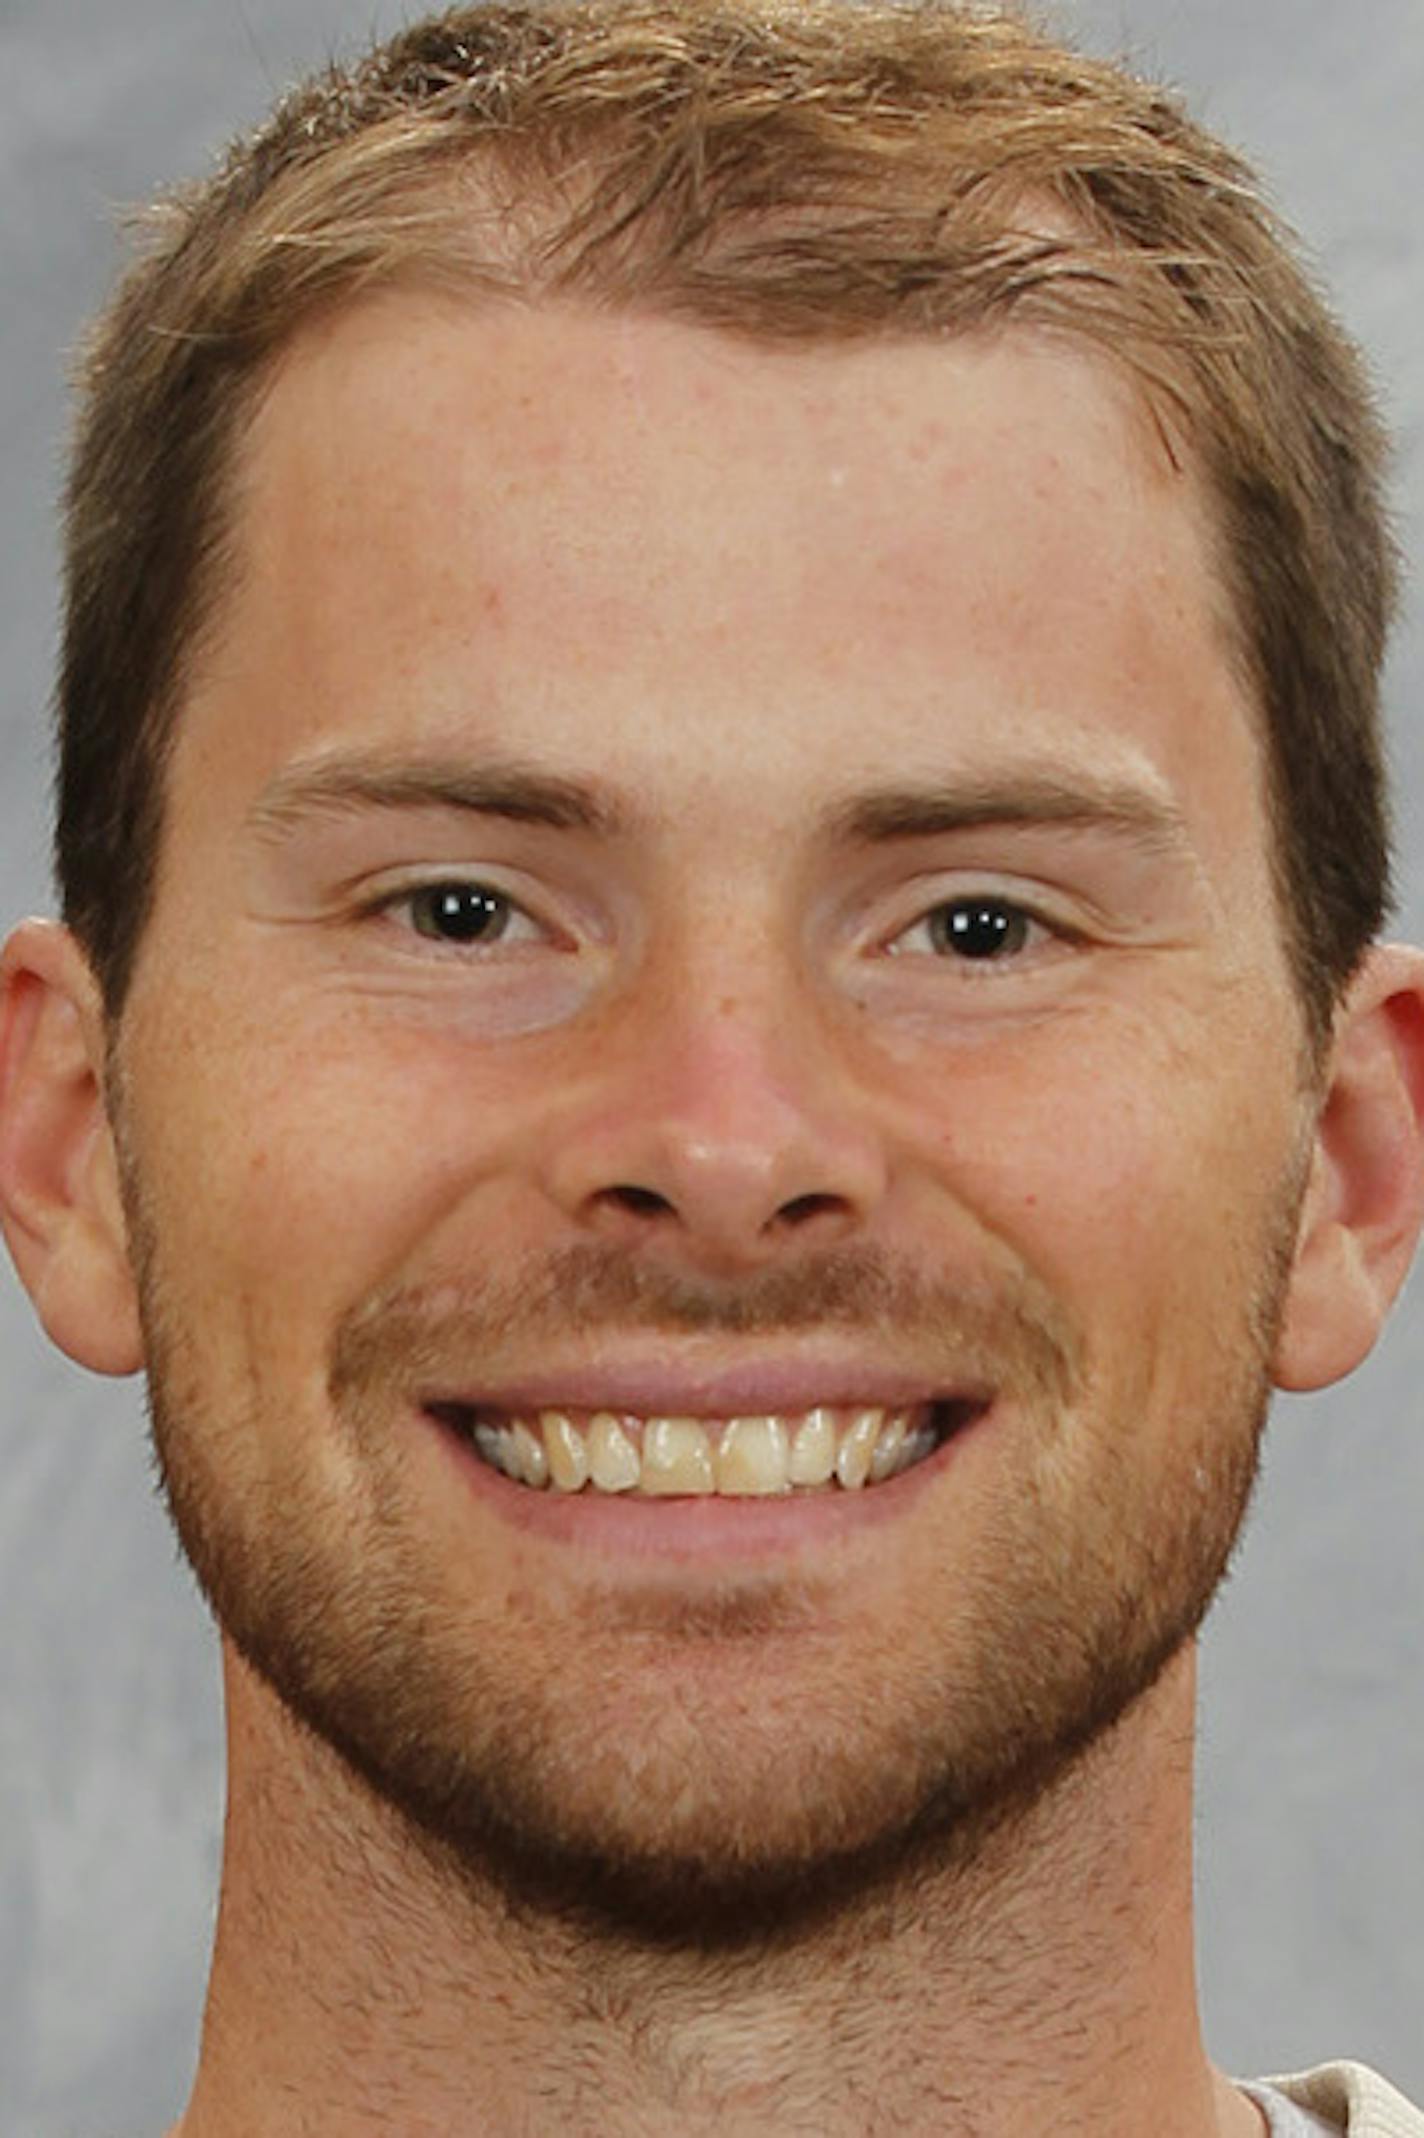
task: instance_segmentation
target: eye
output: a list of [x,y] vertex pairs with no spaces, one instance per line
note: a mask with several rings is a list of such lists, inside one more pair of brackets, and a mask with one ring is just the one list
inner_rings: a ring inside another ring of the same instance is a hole
[[937,905],[898,937],[891,948],[897,953],[927,949],[934,956],[978,963],[1008,963],[1023,953],[1044,933],[1044,924],[1011,900],[981,895],[961,898]]
[[382,900],[378,911],[407,918],[412,932],[429,941],[458,946],[481,946],[532,939],[540,933],[536,923],[508,896],[488,884],[474,880],[452,879],[417,885]]

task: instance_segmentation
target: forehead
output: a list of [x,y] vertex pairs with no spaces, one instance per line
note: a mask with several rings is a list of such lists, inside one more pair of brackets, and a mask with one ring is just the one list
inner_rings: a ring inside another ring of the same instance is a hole
[[770,806],[779,767],[804,787],[903,757],[1066,740],[1172,785],[1224,723],[1232,746],[1215,764],[1240,834],[1259,834],[1259,768],[1198,485],[1116,367],[1041,334],[768,347],[671,320],[543,307],[481,308],[392,292],[303,334],[275,372],[240,454],[236,577],[183,749],[206,754],[218,721],[254,776],[330,746],[503,744],[511,729],[581,773],[592,748],[609,774],[646,782],[650,747],[714,794],[726,759],[755,757]]
[[[377,540],[455,505],[464,533],[499,532],[504,550],[537,523],[593,510],[612,541],[625,532],[625,507],[640,508],[637,538],[644,553],[697,512],[740,520],[779,504],[773,518],[743,527],[766,557],[811,498],[838,500],[818,531],[829,562],[839,540],[882,573],[924,551],[922,508],[954,517],[961,495],[985,519],[973,486],[986,472],[1009,483],[998,519],[1029,570],[1060,541],[1077,543],[1083,513],[1098,510],[1100,564],[1123,563],[1140,548],[1141,524],[1115,558],[1109,542],[1126,524],[1106,509],[1124,493],[1156,522],[1152,559],[1200,581],[1206,515],[1194,471],[1169,447],[1134,374],[1062,335],[1002,328],[984,334],[769,343],[647,314],[599,313],[561,305],[468,304],[393,291],[306,329],[279,361],[239,455],[250,543],[293,528],[295,512],[343,539]],[[353,494],[362,478],[379,479],[388,512],[373,526]],[[1027,508],[1009,524],[1014,492]],[[677,514],[642,512],[676,501]],[[471,511],[483,493],[482,529]],[[541,543],[546,569],[559,558]]]

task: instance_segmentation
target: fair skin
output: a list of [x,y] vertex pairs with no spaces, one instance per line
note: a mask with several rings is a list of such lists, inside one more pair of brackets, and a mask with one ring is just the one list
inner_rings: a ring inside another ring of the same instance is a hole
[[[247,441],[235,583],[181,714],[158,896],[117,1032],[68,936],[31,923],[7,951],[0,1154],[8,1239],[52,1336],[99,1371],[150,1370],[179,1527],[224,1620],[231,1772],[222,1900],[201,2063],[182,2138],[402,2133],[1072,2133],[1248,2138],[1258,2114],[1208,2063],[1197,2024],[1191,1934],[1192,1630],[1235,1531],[1267,1385],[1323,1386],[1367,1353],[1405,1269],[1420,1219],[1424,986],[1413,954],[1381,949],[1361,968],[1316,1087],[1272,897],[1260,754],[1207,555],[1200,500],[1116,374],[1031,340],[768,351],[664,321],[435,305],[405,294],[328,323],[291,351]],[[930,1403],[947,1431],[921,1463],[875,1483],[752,1497],[565,1494],[499,1475],[468,1446],[469,1415],[697,1419]],[[418,886],[485,886],[487,931],[443,928]],[[911,1852],[904,1829],[953,1795],[960,1809]],[[588,1902],[575,1914],[536,1872],[552,1861]]]

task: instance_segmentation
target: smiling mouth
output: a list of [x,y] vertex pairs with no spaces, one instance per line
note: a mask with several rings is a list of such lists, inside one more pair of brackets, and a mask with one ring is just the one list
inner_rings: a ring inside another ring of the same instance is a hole
[[427,1414],[470,1445],[485,1463],[520,1486],[539,1491],[657,1497],[767,1497],[855,1490],[880,1485],[916,1467],[987,1408],[986,1400],[951,1398],[907,1407],[824,1405],[803,1412],[727,1417],[649,1415],[552,1408],[522,1415],[484,1405],[440,1399],[425,1404]]

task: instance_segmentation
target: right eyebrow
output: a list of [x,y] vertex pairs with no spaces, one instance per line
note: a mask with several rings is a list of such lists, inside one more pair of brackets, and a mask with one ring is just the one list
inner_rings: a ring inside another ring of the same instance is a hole
[[626,828],[627,812],[589,783],[550,774],[512,760],[493,760],[482,764],[454,758],[408,757],[377,751],[342,752],[282,770],[263,791],[248,813],[248,823],[261,838],[282,839],[317,818],[344,816],[369,811],[440,809],[612,836]]

